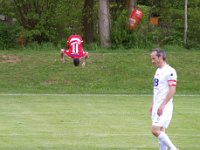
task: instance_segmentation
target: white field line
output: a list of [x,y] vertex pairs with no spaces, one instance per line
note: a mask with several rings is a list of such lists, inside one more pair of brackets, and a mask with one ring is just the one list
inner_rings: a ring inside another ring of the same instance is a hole
[[[97,96],[101,97],[102,96],[119,96],[119,97],[124,96],[133,97],[131,96],[136,96],[140,97],[141,95],[141,97],[146,96],[151,96],[153,95],[145,94],[43,94],[27,93],[0,93],[0,96],[83,96],[88,97]],[[200,95],[198,94],[178,94],[176,95],[174,96],[177,97],[175,96],[179,97],[199,97]]]
[[[103,137],[120,136],[127,136],[125,137],[129,136],[133,137],[138,136],[152,136],[151,134],[147,133],[131,133],[133,134],[127,133],[79,133],[59,132],[57,133],[49,131],[50,132],[43,132],[39,133],[41,132],[31,133],[0,133],[0,136],[37,136],[51,134],[49,135],[60,136],[88,136]],[[188,134],[190,135],[186,134],[170,134],[171,137],[200,137],[200,134]]]
[[[4,112],[0,111],[0,114],[3,115],[12,115],[16,116],[25,115],[74,115],[78,114],[87,115],[123,115],[121,116],[126,115],[144,115],[144,113],[142,112],[116,112],[112,113],[102,112],[91,112],[85,113],[81,112],[83,113],[69,112],[6,112],[8,111]],[[183,115],[185,114],[189,115],[187,114],[195,114],[199,115],[200,113],[200,112],[185,112],[187,111],[181,113]],[[184,121],[191,121],[190,119],[188,120],[184,119]],[[181,114],[176,112],[175,112],[173,113],[176,114]]]

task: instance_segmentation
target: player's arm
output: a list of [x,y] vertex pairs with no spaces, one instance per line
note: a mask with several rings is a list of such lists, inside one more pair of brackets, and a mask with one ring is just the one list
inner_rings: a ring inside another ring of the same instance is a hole
[[82,63],[82,67],[84,67],[86,65],[86,61],[88,58],[89,57],[88,52],[86,52],[86,56],[84,58]]
[[61,49],[60,54],[60,58],[61,62],[65,63],[63,62],[65,62],[64,55],[64,49]]
[[150,115],[152,114],[153,104],[153,99],[152,102],[151,102],[149,111]]
[[174,85],[170,85],[169,88],[168,95],[167,93],[166,97],[160,106],[157,113],[158,113],[159,116],[163,114],[162,113],[166,104],[167,104],[174,95],[176,92],[176,86]]
[[166,105],[174,95],[176,92],[176,86],[170,86],[169,89],[169,91],[165,99],[161,105]]

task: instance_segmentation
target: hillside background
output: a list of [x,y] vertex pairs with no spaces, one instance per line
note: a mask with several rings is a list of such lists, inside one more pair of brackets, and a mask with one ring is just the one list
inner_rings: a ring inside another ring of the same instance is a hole
[[[0,51],[0,78],[1,76],[0,85],[0,93],[41,93],[48,94],[52,93],[73,94],[77,93],[90,94],[152,94],[153,77],[155,70],[154,66],[151,64],[149,56],[150,50],[146,49],[133,49],[128,49],[119,49],[111,52],[106,49],[99,49],[95,51],[89,51],[90,57],[85,67],[74,67],[71,61],[67,59],[65,64],[60,62],[59,50],[55,49],[43,49],[41,52],[41,49],[36,50],[32,48],[28,49],[20,50],[22,51],[14,50]],[[199,61],[200,53],[196,50],[189,50],[176,47],[166,47],[168,63],[176,69],[178,75],[177,94],[200,94],[199,86],[200,84],[200,59]]]
[[[152,65],[149,58],[149,53],[152,48],[159,47],[164,48],[167,53],[168,63],[176,69],[178,74],[178,79],[177,94],[200,94],[199,86],[200,84],[200,33],[200,0],[183,1],[177,0],[108,0],[48,0],[44,1],[40,0],[0,0],[0,93],[91,93],[96,94],[100,93],[111,94],[152,94],[152,80],[155,69]],[[89,52],[90,57],[85,68],[78,67],[74,67],[69,59],[65,64],[60,63],[59,58],[59,50],[66,47],[67,37],[72,34],[79,34],[83,37],[84,43],[84,49]],[[129,17],[131,12],[134,8],[138,8],[143,14],[142,20],[138,24],[134,30],[129,31]],[[107,26],[101,30],[100,29],[105,23],[102,19],[108,19]],[[155,24],[151,23],[152,16],[159,21]],[[106,33],[105,37],[101,35],[105,35],[101,33]],[[102,42],[104,39],[106,43]]]

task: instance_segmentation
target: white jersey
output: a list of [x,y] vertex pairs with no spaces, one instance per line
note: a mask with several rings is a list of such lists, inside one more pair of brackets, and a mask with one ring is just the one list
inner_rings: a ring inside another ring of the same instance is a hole
[[[153,98],[154,106],[158,106],[159,107],[160,105],[164,100],[169,90],[169,86],[176,86],[177,76],[175,69],[170,66],[167,64],[162,68],[158,68],[154,76],[154,83]],[[172,99],[167,103],[172,103]]]

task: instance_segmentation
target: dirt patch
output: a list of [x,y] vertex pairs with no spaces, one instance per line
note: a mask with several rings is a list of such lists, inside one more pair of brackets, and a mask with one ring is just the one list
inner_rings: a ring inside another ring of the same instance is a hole
[[44,84],[47,85],[51,85],[58,84],[60,82],[57,80],[48,80],[44,81]]
[[21,61],[19,57],[14,55],[0,55],[0,63],[17,63]]
[[66,80],[64,82],[65,85],[68,85],[72,84],[72,81]]
[[62,83],[66,85],[68,85],[72,83],[71,81],[66,80],[62,82],[59,80],[48,80],[44,81],[44,84],[47,85],[53,85],[57,84]]

